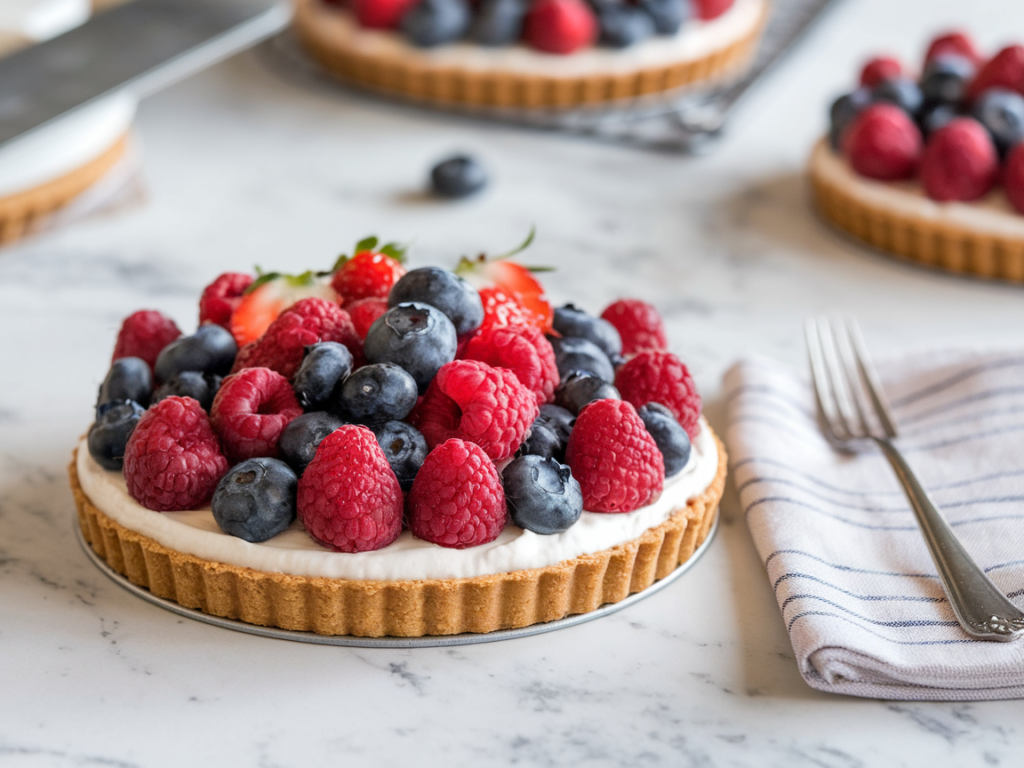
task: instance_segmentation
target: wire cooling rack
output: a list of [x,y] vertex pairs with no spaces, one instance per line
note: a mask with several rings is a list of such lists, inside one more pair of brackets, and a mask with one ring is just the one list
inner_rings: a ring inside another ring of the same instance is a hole
[[[669,94],[567,110],[489,108],[415,103],[418,107],[456,113],[475,118],[493,120],[535,129],[561,131],[604,141],[627,144],[646,149],[699,154],[710,149],[726,127],[729,114],[746,93],[793,47],[824,11],[840,0],[770,0],[772,9],[751,65],[739,79],[702,89],[691,87]],[[277,70],[301,82],[329,82],[334,87],[346,89],[355,88],[378,99],[394,100],[400,97],[384,96],[335,80],[304,54],[292,31],[286,31],[267,42],[260,49]]]

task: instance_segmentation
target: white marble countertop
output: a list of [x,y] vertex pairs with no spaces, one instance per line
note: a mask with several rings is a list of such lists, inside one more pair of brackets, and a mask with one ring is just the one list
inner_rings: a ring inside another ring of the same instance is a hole
[[[460,254],[515,245],[534,222],[540,235],[529,259],[560,267],[547,281],[553,297],[597,310],[621,294],[645,297],[665,311],[673,347],[693,366],[713,424],[721,425],[720,375],[737,356],[758,351],[801,365],[800,323],[811,311],[842,310],[856,314],[879,355],[955,338],[1009,344],[1024,342],[1023,289],[952,277],[889,261],[835,236],[810,214],[801,168],[811,143],[824,127],[826,102],[854,78],[856,65],[874,47],[919,57],[928,31],[966,20],[988,48],[1024,30],[1024,5],[1007,1],[845,0],[750,100],[715,154],[697,160],[647,153],[388,106],[332,88],[298,86],[272,70],[257,52],[241,56],[144,102],[139,115],[148,200],[137,208],[38,237],[0,252],[0,764],[5,766],[368,765],[836,766],[922,765],[991,766],[1017,763],[1024,738],[1024,702],[902,704],[828,696],[802,683],[764,572],[729,491],[719,538],[692,571],[664,591],[620,613],[567,630],[514,641],[448,649],[366,651],[257,638],[180,618],[127,594],[95,569],[77,547],[65,467],[77,436],[83,432],[122,317],[139,308],[158,307],[191,329],[201,286],[225,269],[323,267],[365,233],[414,241],[413,261],[451,263]],[[493,183],[483,196],[460,203],[437,203],[420,194],[429,164],[452,149],[475,151],[492,170]]]

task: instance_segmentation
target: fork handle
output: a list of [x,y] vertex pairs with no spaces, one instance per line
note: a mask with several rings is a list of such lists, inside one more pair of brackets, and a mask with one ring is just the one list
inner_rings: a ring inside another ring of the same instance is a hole
[[874,438],[891,464],[906,494],[922,532],[955,616],[964,630],[974,638],[985,640],[1012,641],[1024,628],[1024,614],[994,584],[968,553],[928,495],[904,458],[892,442],[886,439]]

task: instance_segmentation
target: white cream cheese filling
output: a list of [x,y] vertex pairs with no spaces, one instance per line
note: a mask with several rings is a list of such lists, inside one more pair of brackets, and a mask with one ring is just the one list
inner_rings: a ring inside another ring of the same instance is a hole
[[264,543],[254,544],[221,532],[209,509],[161,513],[144,508],[129,496],[122,473],[105,470],[90,457],[84,438],[77,451],[77,470],[81,487],[94,506],[121,525],[146,536],[171,549],[226,564],[297,576],[365,580],[411,580],[467,578],[541,567],[607,549],[636,538],[661,523],[707,489],[717,474],[719,459],[716,440],[703,419],[688,462],[682,471],[666,481],[662,494],[651,504],[629,513],[608,514],[583,512],[579,521],[562,534],[540,535],[509,524],[494,542],[462,550],[448,549],[416,538],[405,530],[394,543],[380,550],[361,553],[336,553],[315,542],[297,520],[285,531]]
[[504,47],[488,47],[466,42],[461,42],[430,48],[420,48],[412,44],[399,32],[362,28],[350,13],[326,6],[318,0],[306,0],[310,4],[317,35],[365,56],[402,59],[423,66],[441,68],[460,68],[477,71],[496,71],[558,77],[573,77],[606,73],[626,73],[652,67],[701,59],[751,34],[759,24],[764,11],[765,0],[736,0],[733,6],[718,18],[707,21],[692,19],[686,22],[675,35],[653,37],[623,49],[592,47],[565,56],[541,52],[522,44]]
[[831,185],[845,190],[859,199],[876,207],[884,208],[899,215],[970,229],[977,232],[1006,237],[1024,238],[1024,217],[1013,208],[1001,187],[996,187],[982,199],[971,202],[941,202],[929,199],[918,181],[886,182],[866,178],[856,173],[846,159],[832,149],[824,138],[814,148],[811,158],[811,167],[814,174]]

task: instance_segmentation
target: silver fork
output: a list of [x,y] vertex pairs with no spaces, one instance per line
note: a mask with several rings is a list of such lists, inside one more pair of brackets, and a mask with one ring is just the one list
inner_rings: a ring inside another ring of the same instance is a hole
[[892,466],[912,507],[956,618],[965,631],[974,638],[984,640],[1011,641],[1024,631],[1024,614],[994,584],[965,550],[892,441],[898,436],[897,426],[869,357],[858,325],[851,319],[809,318],[805,327],[809,358],[822,424],[828,436],[836,445],[868,440],[877,444]]

